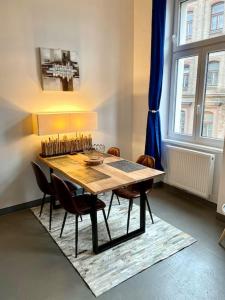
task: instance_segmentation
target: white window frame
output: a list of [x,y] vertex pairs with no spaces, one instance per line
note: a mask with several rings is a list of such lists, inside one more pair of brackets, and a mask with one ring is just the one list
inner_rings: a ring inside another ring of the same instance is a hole
[[[168,133],[168,138],[171,139],[186,142],[208,146],[212,147],[223,148],[224,141],[219,139],[211,138],[206,138],[201,136],[201,128],[203,119],[205,91],[206,86],[207,82],[206,74],[207,70],[207,62],[209,53],[219,51],[225,50],[225,35],[204,40],[190,43],[183,45],[179,45],[179,34],[180,12],[180,7],[182,2],[186,2],[188,0],[175,0],[175,10],[173,42],[172,57],[171,74],[170,97],[170,101]],[[177,65],[178,59],[191,56],[195,56],[198,55],[198,66],[196,88],[195,106],[194,110],[193,131],[193,135],[191,136],[175,133],[174,129],[175,119],[176,97],[176,91]]]

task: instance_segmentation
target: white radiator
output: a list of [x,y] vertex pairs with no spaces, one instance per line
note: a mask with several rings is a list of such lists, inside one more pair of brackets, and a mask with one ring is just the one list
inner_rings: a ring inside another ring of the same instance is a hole
[[213,177],[215,156],[214,154],[205,153],[187,149],[166,145],[167,163],[167,175],[166,180],[168,184],[172,185],[204,198],[208,200],[212,192]]

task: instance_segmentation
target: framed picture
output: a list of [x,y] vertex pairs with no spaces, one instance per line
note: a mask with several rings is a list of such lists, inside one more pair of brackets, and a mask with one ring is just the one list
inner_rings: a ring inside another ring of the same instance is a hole
[[40,48],[41,68],[42,82],[42,86],[43,90],[54,91],[73,91],[79,89],[80,82],[79,63],[78,54],[74,51],[64,50],[58,49]]

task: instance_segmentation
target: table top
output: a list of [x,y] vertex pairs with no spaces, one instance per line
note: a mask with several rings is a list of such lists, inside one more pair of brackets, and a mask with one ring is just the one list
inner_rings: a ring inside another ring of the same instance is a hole
[[72,181],[80,185],[87,191],[95,195],[121,187],[154,178],[165,173],[155,169],[148,168],[136,163],[124,159],[120,157],[112,156],[108,154],[102,154],[104,158],[103,164],[96,166],[89,166],[84,162],[94,153],[80,153],[75,155],[65,155],[61,156],[44,158],[40,156],[38,158],[45,164],[54,170],[60,172],[66,176]]

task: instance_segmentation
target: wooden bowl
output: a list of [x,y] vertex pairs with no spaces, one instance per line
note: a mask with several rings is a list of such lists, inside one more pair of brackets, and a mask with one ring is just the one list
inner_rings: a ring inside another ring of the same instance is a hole
[[104,159],[103,157],[96,156],[92,156],[88,159],[84,160],[87,165],[91,166],[95,166],[99,165],[103,163]]

